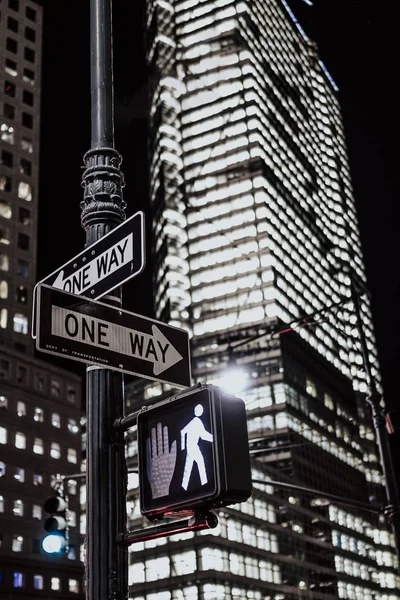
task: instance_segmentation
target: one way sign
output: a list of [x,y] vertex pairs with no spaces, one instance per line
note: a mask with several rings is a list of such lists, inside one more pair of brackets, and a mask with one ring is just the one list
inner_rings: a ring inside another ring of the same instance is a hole
[[144,242],[144,213],[139,211],[55,271],[40,282],[77,295],[82,295],[95,300],[142,271],[145,263]]
[[144,236],[144,214],[141,210],[132,216],[38,283],[34,290],[32,328],[32,337],[36,338],[36,292],[38,284],[46,284],[61,290],[86,297],[94,300],[101,297],[133,277],[141,273],[145,265]]
[[81,362],[97,364],[107,368],[137,375],[145,378],[164,381],[180,387],[191,386],[190,379],[189,340],[187,331],[96,301],[91,301],[40,283],[37,290],[37,312],[38,332],[36,346],[39,350]]

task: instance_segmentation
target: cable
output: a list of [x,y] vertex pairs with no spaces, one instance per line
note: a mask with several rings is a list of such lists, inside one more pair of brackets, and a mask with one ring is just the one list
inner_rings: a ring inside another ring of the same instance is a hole
[[268,486],[280,487],[289,491],[294,491],[302,494],[320,497],[341,504],[376,514],[382,514],[382,509],[372,508],[368,504],[328,493],[322,491],[293,484],[275,481],[273,480],[264,481],[259,479],[252,479],[252,482]]

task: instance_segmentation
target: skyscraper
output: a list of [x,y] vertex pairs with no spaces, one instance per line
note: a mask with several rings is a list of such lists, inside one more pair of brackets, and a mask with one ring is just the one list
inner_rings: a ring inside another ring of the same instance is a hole
[[54,597],[55,590],[76,597],[82,592],[82,566],[79,560],[79,523],[80,507],[77,480],[66,481],[70,512],[70,553],[51,558],[41,549],[41,541],[45,534],[43,505],[58,475],[76,474],[80,469],[80,435],[81,381],[76,375],[36,358],[31,333],[32,294],[36,279],[37,226],[39,199],[38,187],[42,32],[42,8],[28,0],[4,0],[0,5],[0,241],[0,592],[10,598],[22,594],[29,598],[39,593],[45,598]]
[[[396,600],[399,587],[393,537],[374,509],[384,500],[382,476],[369,408],[364,398],[368,390],[359,340],[359,325],[365,333],[373,375],[380,389],[380,377],[360,241],[337,87],[319,57],[317,47],[306,35],[285,0],[149,0],[147,4],[147,54],[150,71],[150,186],[153,217],[155,308],[158,319],[190,330],[194,380],[224,384],[227,368],[241,368],[245,387],[230,389],[246,401],[255,483],[253,497],[246,503],[222,509],[217,534],[185,535],[134,546],[131,559],[132,598],[150,600],[251,598],[257,600],[310,598]],[[170,386],[161,383],[145,386],[144,402],[172,393]],[[311,497],[279,487],[279,483],[290,482],[317,490]],[[362,321],[357,323],[351,296],[352,285],[360,296]],[[130,506],[132,521],[139,518],[137,496],[132,478]],[[365,504],[365,511],[344,505],[347,498]],[[322,492],[342,497],[344,503],[325,500]]]

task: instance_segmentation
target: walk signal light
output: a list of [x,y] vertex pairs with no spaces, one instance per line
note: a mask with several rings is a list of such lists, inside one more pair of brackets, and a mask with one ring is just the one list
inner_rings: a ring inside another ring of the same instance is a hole
[[67,513],[68,509],[67,500],[61,496],[55,494],[47,499],[44,504],[44,511],[50,515],[44,522],[44,528],[48,535],[45,536],[42,542],[42,547],[46,553],[57,554],[67,551],[68,541],[68,528]]
[[151,521],[162,518],[166,515],[202,508],[210,509],[244,501],[250,496],[252,490],[246,412],[243,400],[209,384],[199,384],[154,406],[146,407],[139,413],[137,421],[138,432],[140,494],[141,513]]

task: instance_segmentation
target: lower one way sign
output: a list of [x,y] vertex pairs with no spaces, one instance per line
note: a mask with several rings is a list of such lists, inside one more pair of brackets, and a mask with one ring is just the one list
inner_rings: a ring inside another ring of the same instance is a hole
[[38,287],[37,316],[38,330],[36,348],[42,351],[78,361],[89,363],[159,381],[167,382],[180,387],[190,386],[189,336],[187,331],[99,302],[86,299],[40,283]]

